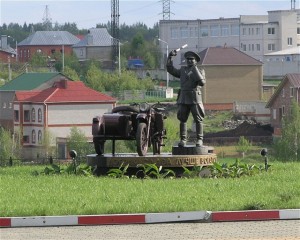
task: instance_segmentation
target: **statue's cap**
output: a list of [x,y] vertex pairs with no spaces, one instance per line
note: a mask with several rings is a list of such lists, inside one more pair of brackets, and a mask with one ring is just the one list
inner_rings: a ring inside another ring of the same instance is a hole
[[191,51],[187,51],[184,55],[185,58],[193,58],[198,62],[201,60],[200,56],[196,53]]

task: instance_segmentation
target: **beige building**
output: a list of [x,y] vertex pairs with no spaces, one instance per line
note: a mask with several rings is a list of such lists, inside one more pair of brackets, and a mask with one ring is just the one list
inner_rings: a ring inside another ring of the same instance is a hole
[[262,84],[263,78],[262,71],[262,63],[255,59],[234,48],[216,48],[210,47],[199,53],[201,60],[199,63],[204,68],[207,80],[203,92],[203,103],[232,103],[236,101],[255,101],[262,100]]
[[[159,24],[159,38],[164,41],[159,41],[161,50],[166,60],[166,47],[168,46],[169,51],[176,49],[185,44],[189,45],[184,51],[191,51],[200,52],[209,47],[221,47],[225,46],[235,48],[260,61],[264,61],[264,55],[273,52],[296,47],[300,45],[300,9],[295,10],[288,10],[268,11],[268,15],[258,15],[252,16],[242,15],[236,18],[203,19],[191,20],[161,20]],[[175,65],[180,65],[183,58],[173,61]],[[264,72],[265,77],[269,72]],[[179,53],[183,55],[184,52]],[[164,67],[162,62],[162,69]]]

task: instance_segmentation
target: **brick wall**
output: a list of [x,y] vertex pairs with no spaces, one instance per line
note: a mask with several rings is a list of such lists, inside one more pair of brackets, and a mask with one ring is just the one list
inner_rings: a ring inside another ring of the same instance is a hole
[[205,86],[204,93],[204,103],[232,103],[235,101],[256,101],[261,100],[262,96],[262,66],[204,66],[207,81]]

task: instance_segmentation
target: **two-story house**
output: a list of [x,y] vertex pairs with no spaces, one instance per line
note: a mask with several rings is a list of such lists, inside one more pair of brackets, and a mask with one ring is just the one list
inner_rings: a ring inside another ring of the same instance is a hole
[[82,40],[72,46],[73,50],[80,62],[83,62],[89,60],[96,60],[102,62],[102,67],[106,68],[110,68],[112,65],[112,42],[113,38],[108,32],[106,28],[91,28]]
[[91,140],[92,136],[92,120],[95,115],[101,115],[106,112],[110,112],[115,105],[116,99],[96,91],[85,86],[83,82],[79,81],[71,81],[64,79],[56,83],[51,87],[41,91],[19,91],[15,93],[14,108],[14,131],[20,133],[22,137],[23,157],[27,159],[39,157],[45,155],[43,144],[45,134],[47,133],[52,146],[56,146],[56,156],[59,158],[66,158],[68,153],[66,144],[68,136],[72,127],[76,127],[82,131],[86,137]]
[[268,102],[266,107],[271,109],[271,117],[270,121],[272,126],[274,129],[274,137],[281,135],[282,121],[282,117],[290,115],[291,104],[293,100],[297,102],[300,106],[300,73],[296,73],[290,74],[285,75],[285,76]]
[[51,60],[51,56],[56,53],[63,53],[69,56],[72,52],[72,46],[80,41],[80,39],[72,34],[66,31],[37,31],[32,34],[18,44],[18,60],[21,62],[28,62],[34,54],[41,54],[45,56]]

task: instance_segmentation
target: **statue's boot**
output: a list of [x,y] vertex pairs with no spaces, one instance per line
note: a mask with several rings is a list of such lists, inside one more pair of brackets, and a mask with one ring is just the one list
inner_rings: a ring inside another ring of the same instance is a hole
[[180,142],[178,144],[179,147],[184,147],[186,145],[187,139],[187,125],[186,123],[182,123],[181,121],[180,126]]
[[196,138],[197,138],[196,142],[196,146],[198,147],[203,145],[203,123],[201,122],[197,123],[196,124]]

